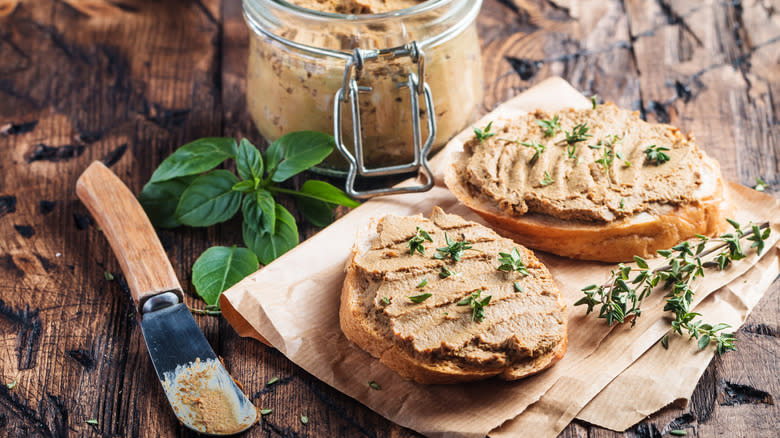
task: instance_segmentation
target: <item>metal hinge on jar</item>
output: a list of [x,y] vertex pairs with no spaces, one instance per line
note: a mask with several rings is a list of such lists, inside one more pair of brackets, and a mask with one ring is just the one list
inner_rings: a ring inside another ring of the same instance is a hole
[[[364,199],[376,196],[427,191],[433,187],[434,180],[427,158],[436,134],[435,113],[430,89],[424,81],[424,55],[417,42],[413,41],[402,46],[388,49],[372,50],[355,49],[352,57],[346,64],[342,88],[337,91],[334,101],[334,135],[337,148],[350,164],[346,181],[346,193],[351,197]],[[417,73],[409,73],[406,81],[396,84],[400,88],[408,88],[410,93],[414,154],[414,160],[410,163],[369,169],[365,166],[361,130],[359,99],[359,93],[371,92],[372,87],[357,85],[365,61],[377,59],[392,59],[400,57],[409,57],[412,62],[417,65]],[[426,183],[411,186],[384,188],[362,191],[355,190],[355,181],[357,176],[383,176],[407,173],[417,171],[419,176]],[[354,155],[345,145],[342,140],[341,116],[343,104],[350,104],[353,123],[353,133]],[[424,96],[428,118],[428,136],[423,145],[420,128],[420,110],[419,97]]]

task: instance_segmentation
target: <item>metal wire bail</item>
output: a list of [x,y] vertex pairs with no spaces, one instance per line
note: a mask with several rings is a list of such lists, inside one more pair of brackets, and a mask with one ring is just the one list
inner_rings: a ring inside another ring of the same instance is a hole
[[[349,168],[347,176],[345,190],[348,195],[354,198],[364,199],[376,196],[427,191],[433,187],[434,179],[427,158],[436,135],[435,112],[430,88],[424,81],[424,55],[417,42],[413,41],[405,45],[389,49],[371,50],[355,49],[351,58],[346,63],[342,87],[337,91],[334,101],[334,137],[337,148],[349,163]],[[411,106],[414,153],[414,160],[410,163],[369,169],[365,165],[364,160],[359,103],[359,94],[372,91],[372,87],[358,85],[357,81],[363,68],[365,61],[381,58],[409,57],[417,66],[417,73],[409,73],[406,81],[396,85],[400,88],[409,88]],[[424,178],[425,183],[420,185],[359,191],[355,189],[356,176],[383,176],[407,173],[417,170],[419,178]],[[353,133],[354,155],[342,142],[342,107],[346,103],[350,104],[353,123]],[[420,109],[419,98],[422,94],[424,98],[428,117],[428,137],[423,145],[420,128]]]

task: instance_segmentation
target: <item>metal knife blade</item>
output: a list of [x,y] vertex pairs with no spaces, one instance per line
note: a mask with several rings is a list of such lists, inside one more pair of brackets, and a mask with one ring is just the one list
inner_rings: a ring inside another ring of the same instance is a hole
[[155,369],[168,399],[178,419],[188,427],[202,433],[213,434],[230,434],[245,430],[257,421],[257,411],[225,369],[205,338],[186,305],[178,303],[142,314],[141,326],[144,338]]
[[75,191],[102,229],[122,268],[137,309],[143,334],[151,359],[166,395],[177,417],[185,426],[198,432],[213,435],[239,434],[257,421],[257,411],[229,374],[208,343],[189,310],[182,300],[183,296],[180,284],[152,225],[135,197],[116,175],[100,162],[93,162],[78,179]]

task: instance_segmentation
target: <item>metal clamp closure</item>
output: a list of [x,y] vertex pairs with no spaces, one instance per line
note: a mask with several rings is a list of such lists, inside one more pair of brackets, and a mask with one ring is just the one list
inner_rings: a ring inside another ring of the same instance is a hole
[[[436,135],[435,112],[430,88],[424,81],[424,55],[417,43],[413,41],[400,47],[376,50],[365,50],[355,49],[352,58],[346,63],[342,88],[337,91],[334,101],[334,137],[337,148],[349,163],[349,169],[346,181],[346,193],[351,197],[364,199],[375,196],[426,191],[433,187],[434,179],[427,158]],[[417,65],[417,73],[409,73],[406,81],[396,84],[400,88],[408,88],[410,93],[414,154],[414,160],[410,163],[369,169],[365,166],[361,130],[359,99],[359,93],[371,92],[372,87],[357,85],[365,61],[384,58],[391,59],[399,57],[409,57],[413,63]],[[366,176],[380,176],[393,175],[411,172],[416,170],[419,177],[424,178],[425,184],[392,188],[385,188],[363,191],[357,191],[354,186],[357,175]],[[353,123],[353,134],[354,154],[343,144],[341,124],[343,104],[350,104]],[[419,95],[424,97],[428,118],[428,137],[423,145],[421,137]]]

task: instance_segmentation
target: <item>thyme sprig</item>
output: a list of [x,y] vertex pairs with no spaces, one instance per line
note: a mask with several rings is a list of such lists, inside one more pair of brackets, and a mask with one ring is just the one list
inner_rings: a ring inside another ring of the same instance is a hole
[[491,294],[481,298],[482,289],[480,289],[475,291],[469,296],[458,302],[456,306],[464,306],[469,305],[472,309],[472,321],[482,322],[485,316],[485,312],[484,307],[488,305],[492,297]]
[[476,139],[480,142],[496,135],[496,132],[490,132],[492,127],[492,121],[483,129],[485,130],[474,127],[473,129]]
[[445,231],[445,241],[447,246],[443,247],[437,248],[438,253],[434,255],[434,258],[439,259],[445,259],[449,257],[456,262],[459,261],[464,251],[472,248],[472,242],[466,240],[454,241],[450,239]]
[[550,120],[539,119],[535,122],[543,129],[545,137],[551,137],[562,130],[562,129],[559,123],[559,117],[560,116],[556,115]]
[[[698,345],[701,350],[714,341],[718,354],[735,350],[735,334],[723,332],[730,325],[722,323],[709,324],[695,318],[701,315],[690,310],[694,294],[692,283],[704,274],[704,268],[717,268],[722,270],[732,262],[747,257],[741,245],[742,238],[754,242],[750,245],[761,255],[771,231],[768,222],[760,225],[750,223],[746,232],[737,221],[728,219],[735,231],[713,238],[697,235],[698,242],[683,242],[667,250],[657,251],[668,263],[651,271],[643,258],[635,256],[636,267],[620,263],[611,273],[609,280],[601,286],[590,285],[582,289],[585,296],[574,305],[587,305],[586,315],[600,305],[599,318],[605,319],[608,324],[623,323],[630,318],[633,326],[641,313],[641,303],[659,285],[667,292],[664,310],[674,313],[674,319],[671,323],[672,333],[683,335],[684,330],[693,338],[698,339]],[[707,256],[718,253],[712,260],[704,260]],[[707,250],[709,242],[718,243]],[[668,342],[668,336],[661,341],[666,346]]]
[[424,241],[433,242],[433,240],[428,232],[421,228],[422,227],[417,226],[415,235],[410,238],[407,245],[410,251],[410,255],[414,255],[415,252],[419,252],[422,256],[425,254]]

